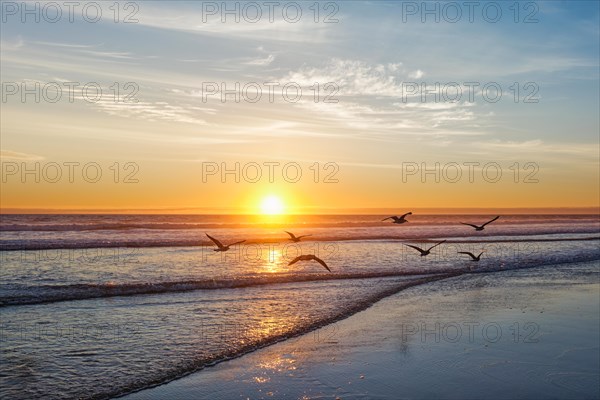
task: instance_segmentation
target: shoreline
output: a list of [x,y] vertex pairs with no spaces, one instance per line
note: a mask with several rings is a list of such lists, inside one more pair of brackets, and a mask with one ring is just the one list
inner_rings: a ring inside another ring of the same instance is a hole
[[584,263],[499,272],[492,274],[467,274],[404,289],[349,317],[295,338],[288,339],[204,369],[168,383],[120,397],[125,399],[192,398],[228,399],[233,398],[385,398],[456,398],[598,398],[599,378],[598,346],[599,302],[598,261]]

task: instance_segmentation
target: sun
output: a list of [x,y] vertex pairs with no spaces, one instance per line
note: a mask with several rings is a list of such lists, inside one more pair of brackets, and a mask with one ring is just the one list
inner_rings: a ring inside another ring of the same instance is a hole
[[282,214],[284,210],[284,205],[280,198],[274,195],[269,195],[262,200],[260,208],[261,208],[261,213],[267,215],[275,215]]

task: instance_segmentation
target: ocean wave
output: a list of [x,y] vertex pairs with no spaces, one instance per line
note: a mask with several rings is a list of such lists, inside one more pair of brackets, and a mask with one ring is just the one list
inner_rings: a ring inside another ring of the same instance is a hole
[[[94,224],[90,223],[70,224],[0,224],[0,232],[58,232],[62,231],[66,232],[71,231],[75,232],[104,230],[111,231],[142,230],[193,230],[216,229],[259,229],[263,228],[278,229],[291,229],[290,226],[294,227],[311,228],[361,228],[384,227],[390,224],[385,224],[376,219],[373,221],[367,222],[363,221],[317,222],[305,223],[301,224],[295,223],[235,223],[227,222],[219,223],[215,222],[205,223],[133,223],[126,222],[120,223],[98,223]],[[431,222],[414,222],[413,225],[431,225]],[[435,225],[444,225],[451,224],[451,222],[442,222]]]
[[247,224],[203,223],[198,224],[192,223],[103,223],[99,224],[10,224],[0,225],[0,232],[9,232],[13,231],[18,232],[40,231],[41,232],[70,231],[74,232],[104,230],[114,231],[127,230],[177,230],[200,229],[231,228],[249,228],[256,227],[256,224]]
[[[353,241],[357,242],[364,241],[407,241],[427,243],[442,239],[447,239],[447,243],[504,243],[537,242],[580,241],[600,240],[600,236],[542,238],[540,235],[556,235],[557,231],[549,230],[547,231],[504,233],[477,237],[468,234],[460,235],[454,234],[429,232],[422,234],[367,235],[345,236],[325,236],[306,238],[302,242],[344,242]],[[148,239],[123,238],[113,239],[86,239],[80,237],[76,239],[4,239],[0,241],[0,251],[24,251],[70,249],[119,248],[139,248],[215,246],[212,242],[206,240],[173,238]],[[291,243],[284,238],[261,238],[245,240],[244,246],[260,244]],[[567,234],[580,235],[598,234],[598,229],[581,229],[576,232],[571,232]],[[515,238],[498,238],[498,236],[511,237]]]
[[173,281],[136,283],[123,283],[115,284],[109,283],[89,284],[45,285],[28,287],[19,290],[27,294],[8,296],[0,296],[0,307],[14,305],[26,305],[111,297],[173,293],[197,290],[234,289],[278,284],[323,281],[399,277],[421,275],[431,275],[457,273],[457,271],[449,269],[433,271],[384,271],[361,273],[322,274],[271,276],[259,276],[216,279],[208,279]]
[[472,265],[467,266],[463,263],[448,267],[410,268],[364,272],[300,274],[245,276],[205,279],[150,282],[111,283],[83,283],[73,284],[14,286],[5,284],[2,290],[5,294],[0,295],[0,307],[49,303],[78,300],[84,300],[113,297],[161,294],[203,290],[233,289],[290,283],[313,282],[383,278],[394,278],[414,276],[433,276],[441,274],[486,273],[491,272],[530,268],[561,263],[596,261],[600,258],[598,252],[590,252],[567,257],[539,258],[509,262],[495,262],[487,263],[472,270]]
[[[198,221],[200,216],[177,217],[166,218],[162,216],[104,216],[63,216],[32,219],[25,215],[19,216],[2,215],[0,221],[0,232],[73,232],[105,230],[110,231],[145,230],[192,230],[215,229],[255,229],[268,228],[272,229],[299,228],[359,228],[388,227],[392,224],[381,221],[381,216],[376,215],[320,216],[307,216],[305,220],[300,216],[291,216],[287,220],[276,222],[267,222],[257,219],[231,216],[213,217],[204,221]],[[597,231],[600,226],[599,215],[560,215],[552,216],[538,215],[532,216],[508,215],[502,217],[500,221],[495,222],[495,226],[519,226],[557,224],[569,224],[575,223],[594,225]],[[463,221],[477,220],[478,216],[474,215],[421,215],[410,218],[410,226],[443,226],[456,225]]]

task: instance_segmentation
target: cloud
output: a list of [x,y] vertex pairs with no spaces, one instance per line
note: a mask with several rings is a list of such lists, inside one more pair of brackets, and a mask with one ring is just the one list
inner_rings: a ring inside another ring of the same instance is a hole
[[12,51],[17,50],[21,48],[26,44],[20,35],[14,40],[12,41],[1,40],[0,43],[0,49],[3,51]]
[[303,67],[296,71],[291,71],[283,80],[297,83],[304,87],[310,87],[316,82],[322,84],[333,83],[339,87],[339,94],[345,96],[367,95],[372,96],[393,96],[400,97],[402,93],[401,83],[402,79],[401,73],[403,72],[402,63],[372,64],[358,60],[336,59],[331,60],[324,66],[320,68],[314,67]]
[[97,46],[98,45],[86,45],[67,43],[55,42],[37,41],[33,41],[30,43],[43,46],[60,47],[65,48],[80,49],[93,48]]
[[268,55],[268,57],[266,58],[261,58],[248,61],[243,64],[247,65],[263,66],[267,66],[269,65],[275,60],[275,56],[273,55]]
[[[236,23],[234,14],[222,15],[218,11],[216,15],[203,14],[202,10],[191,8],[182,13],[180,9],[169,8],[148,3],[140,11],[138,18],[138,24],[155,28],[188,32],[194,34],[199,34],[224,37],[233,37],[252,41],[257,40],[272,41],[313,43],[330,41],[327,33],[337,24],[315,24],[313,19],[304,9],[304,15],[296,22],[285,21],[281,8],[275,11],[271,17],[267,6],[262,10],[262,17],[253,23],[246,18],[240,18]],[[226,18],[224,23],[222,17]]]
[[22,161],[30,161],[43,160],[44,157],[37,155],[6,150],[0,150],[0,159],[4,159]]
[[537,148],[543,144],[542,140],[536,139],[537,140],[521,141],[522,142],[514,141],[503,141],[497,140],[480,143],[481,146],[500,148],[514,150],[531,150]]
[[[433,96],[429,96],[429,102],[420,102],[420,94],[405,97],[403,83],[412,76],[423,76],[422,70],[418,69],[414,72],[409,72],[402,62],[372,64],[364,61],[354,60],[332,59],[321,67],[312,67],[304,66],[296,71],[292,71],[278,81],[294,82],[308,89],[319,83],[322,89],[318,101],[300,101],[296,105],[313,113],[332,123],[359,130],[391,134],[460,135],[479,135],[483,133],[476,126],[476,120],[483,116],[475,113],[475,103],[461,102],[435,102]],[[329,94],[330,98],[338,102],[327,102],[325,96]],[[326,83],[334,84],[327,91]]]
[[103,51],[87,50],[83,50],[81,51],[90,55],[99,57],[103,58],[126,59],[134,59],[137,57],[134,57],[131,53],[125,52],[109,52]]
[[197,117],[193,114],[199,109],[196,107],[187,107],[170,104],[166,102],[145,102],[139,101],[135,103],[117,102],[110,99],[102,99],[94,104],[102,111],[108,114],[128,118],[138,118],[153,122],[156,121],[167,121],[201,125],[208,125],[205,120]]
[[592,144],[582,143],[547,143],[539,139],[533,139],[524,141],[511,141],[493,140],[474,143],[474,146],[494,152],[505,151],[515,155],[516,153],[525,154],[530,153],[538,158],[542,157],[549,158],[553,160],[557,160],[557,154],[579,157],[579,162],[582,162],[581,158],[587,158],[595,160],[596,165],[599,162],[600,150],[597,143]]
[[407,76],[412,79],[419,79],[423,77],[424,76],[424,72],[420,70],[417,70],[412,72]]

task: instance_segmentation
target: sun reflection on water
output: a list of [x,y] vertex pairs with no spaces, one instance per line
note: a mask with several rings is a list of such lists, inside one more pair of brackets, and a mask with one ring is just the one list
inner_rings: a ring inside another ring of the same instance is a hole
[[283,261],[283,255],[281,250],[273,248],[270,248],[268,251],[264,266],[265,271],[271,273],[281,272],[281,265]]
[[281,355],[275,355],[264,360],[259,363],[259,367],[264,370],[266,370],[274,372],[293,371],[297,369],[295,356],[292,354],[285,354]]

